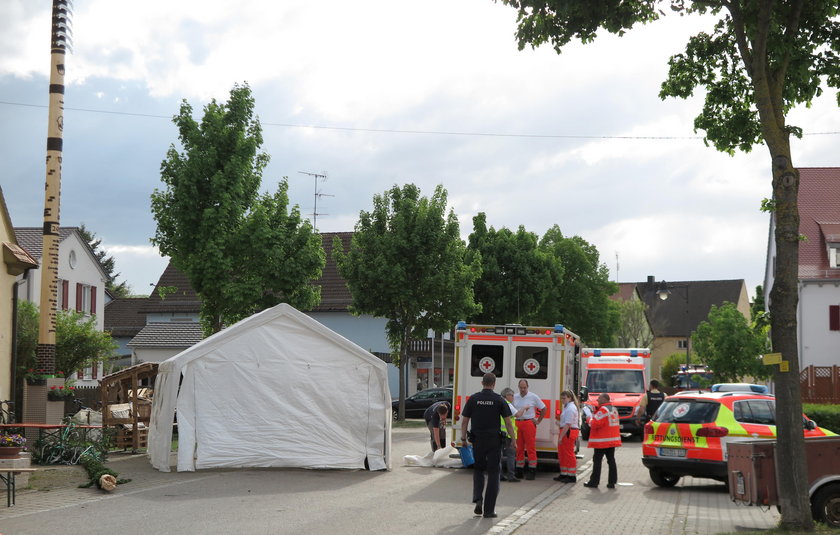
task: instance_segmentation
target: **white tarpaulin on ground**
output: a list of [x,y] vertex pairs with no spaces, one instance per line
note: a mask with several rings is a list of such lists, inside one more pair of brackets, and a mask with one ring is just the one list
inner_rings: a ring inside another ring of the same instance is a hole
[[177,471],[189,471],[205,468],[236,467],[364,468],[366,462],[371,470],[390,469],[391,400],[385,362],[287,304],[280,304],[241,321],[160,364],[155,385],[149,434],[149,455],[153,466],[162,471],[169,471],[173,421],[177,410],[178,440]]

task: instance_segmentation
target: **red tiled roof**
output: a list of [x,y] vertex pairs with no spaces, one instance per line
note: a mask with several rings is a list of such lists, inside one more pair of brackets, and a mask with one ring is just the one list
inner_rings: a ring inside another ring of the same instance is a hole
[[840,278],[840,268],[829,268],[826,243],[835,240],[840,232],[840,168],[833,168],[799,168],[800,180],[798,203],[800,218],[800,227],[799,232],[808,239],[799,243],[799,279],[827,278],[834,279]]
[[619,290],[609,298],[614,301],[626,301],[631,299],[635,291],[637,283],[618,283]]

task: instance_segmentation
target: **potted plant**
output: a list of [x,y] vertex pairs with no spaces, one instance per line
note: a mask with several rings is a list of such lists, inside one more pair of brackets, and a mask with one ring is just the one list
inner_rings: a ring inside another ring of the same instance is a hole
[[75,387],[71,386],[58,386],[52,385],[47,393],[47,397],[49,401],[63,401],[66,399],[73,399],[75,392]]
[[26,440],[21,434],[8,434],[4,433],[0,435],[0,458],[16,458],[22,450],[25,444]]
[[41,369],[37,369],[29,368],[24,375],[25,380],[28,385],[46,385],[46,379],[54,377],[55,375],[47,374],[45,370]]

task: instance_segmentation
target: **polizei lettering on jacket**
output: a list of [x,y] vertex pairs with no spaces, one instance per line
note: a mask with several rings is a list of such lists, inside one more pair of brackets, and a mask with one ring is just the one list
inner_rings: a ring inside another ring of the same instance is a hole
[[494,401],[488,400],[476,400],[476,403],[480,405],[493,405],[495,404]]

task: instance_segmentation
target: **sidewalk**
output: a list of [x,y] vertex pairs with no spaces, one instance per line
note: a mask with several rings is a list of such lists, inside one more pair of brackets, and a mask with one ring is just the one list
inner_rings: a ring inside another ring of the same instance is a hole
[[557,484],[509,517],[495,525],[488,533],[525,535],[555,532],[612,534],[645,533],[667,535],[706,535],[773,528],[778,524],[780,517],[775,508],[770,510],[736,505],[729,497],[722,483],[710,480],[685,477],[673,488],[661,488],[654,485],[641,461],[639,443],[631,443],[617,450],[616,461],[618,466],[619,482],[615,490],[606,489],[607,466],[604,462],[600,488],[590,489],[583,486],[591,471],[591,450],[583,450],[585,458],[579,461],[578,483],[574,484]]

